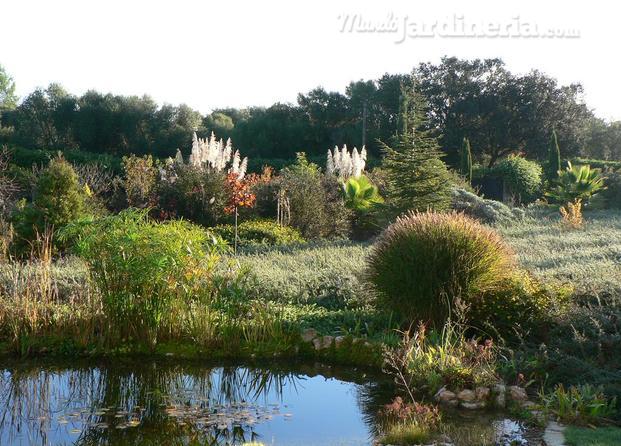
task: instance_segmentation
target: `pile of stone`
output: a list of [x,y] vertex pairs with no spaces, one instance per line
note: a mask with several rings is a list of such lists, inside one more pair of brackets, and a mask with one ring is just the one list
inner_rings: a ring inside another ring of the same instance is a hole
[[457,407],[470,410],[481,409],[488,407],[505,408],[508,400],[512,401],[518,405],[525,408],[531,408],[536,405],[528,400],[528,396],[524,388],[517,386],[507,386],[501,383],[488,387],[478,387],[474,389],[464,389],[454,392],[443,387],[438,391],[434,397],[435,401],[442,405],[450,407]]
[[[302,342],[311,343],[316,351],[328,349],[334,345],[335,348],[340,348],[346,338],[343,336],[335,336],[337,337],[326,335],[321,337],[316,330],[312,328],[301,331]],[[369,342],[359,338],[355,338],[351,341],[355,344],[360,343],[364,343],[365,346],[370,346]]]

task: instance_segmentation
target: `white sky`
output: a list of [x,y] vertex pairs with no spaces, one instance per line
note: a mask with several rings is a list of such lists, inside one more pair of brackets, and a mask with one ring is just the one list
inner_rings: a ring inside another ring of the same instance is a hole
[[[59,82],[76,95],[89,89],[120,94],[148,94],[161,103],[186,103],[204,113],[214,108],[228,106],[269,105],[275,102],[294,102],[297,94],[321,85],[327,89],[342,91],[351,80],[376,78],[385,73],[409,72],[418,62],[437,62],[444,55],[466,58],[502,57],[512,71],[520,73],[536,68],[559,79],[561,83],[580,82],[585,86],[585,101],[600,117],[621,120],[621,100],[618,22],[621,6],[614,1],[468,1],[370,1],[295,1],[171,0],[167,1],[109,0],[3,0],[0,6],[0,62],[16,81],[19,95],[24,96],[37,87]],[[579,29],[579,39],[502,38],[408,38],[401,44],[394,43],[402,33],[403,16],[419,23],[452,20],[456,14],[468,22],[511,23],[513,16],[542,28]],[[393,33],[342,33],[343,16],[357,14],[366,21],[384,22],[392,12],[400,31]]]

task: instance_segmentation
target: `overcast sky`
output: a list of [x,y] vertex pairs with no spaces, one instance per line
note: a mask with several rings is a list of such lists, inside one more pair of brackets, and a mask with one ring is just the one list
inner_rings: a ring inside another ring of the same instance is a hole
[[[471,58],[501,57],[512,71],[522,73],[536,68],[558,79],[561,83],[582,82],[586,101],[604,119],[621,119],[621,90],[619,86],[619,7],[612,1],[467,1],[369,1],[293,1],[173,0],[167,1],[101,0],[4,0],[0,6],[0,62],[16,81],[19,96],[24,96],[36,87],[58,82],[75,95],[90,89],[129,95],[149,94],[159,102],[186,103],[204,113],[223,106],[269,105],[275,102],[295,102],[296,95],[320,85],[327,89],[343,91],[351,80],[379,78],[383,73],[409,72],[418,62],[438,62],[443,55]],[[539,37],[551,31],[557,37]],[[475,32],[479,37],[464,37]]]

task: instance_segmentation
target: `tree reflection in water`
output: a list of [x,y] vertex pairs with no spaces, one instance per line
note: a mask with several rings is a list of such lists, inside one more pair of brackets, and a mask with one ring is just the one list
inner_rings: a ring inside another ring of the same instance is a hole
[[[310,377],[318,375],[353,382],[360,411],[370,433],[374,431],[378,407],[385,403],[391,391],[354,369],[341,369],[316,365],[286,365],[272,364],[269,368],[231,365],[212,367],[197,363],[174,364],[162,361],[134,362],[114,360],[114,362],[55,365],[51,363],[16,363],[0,369],[0,444],[55,444],[70,443],[84,445],[120,444],[227,445],[262,440],[256,430],[257,425],[272,418],[288,416],[282,389],[293,392]],[[330,395],[326,395],[326,403],[330,402]]]

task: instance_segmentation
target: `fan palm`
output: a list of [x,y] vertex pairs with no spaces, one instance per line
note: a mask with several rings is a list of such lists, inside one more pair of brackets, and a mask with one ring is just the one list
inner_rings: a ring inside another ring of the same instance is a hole
[[598,169],[591,169],[590,165],[573,165],[569,161],[565,170],[559,171],[558,179],[556,180],[552,189],[546,193],[546,196],[556,202],[563,203],[575,202],[577,200],[587,201],[599,192],[605,188],[604,183],[604,178]]
[[382,198],[379,194],[378,188],[369,181],[367,177],[363,176],[349,178],[343,185],[344,198],[346,206],[358,212],[365,212],[377,204],[384,202]]

